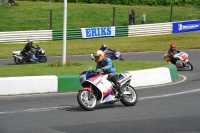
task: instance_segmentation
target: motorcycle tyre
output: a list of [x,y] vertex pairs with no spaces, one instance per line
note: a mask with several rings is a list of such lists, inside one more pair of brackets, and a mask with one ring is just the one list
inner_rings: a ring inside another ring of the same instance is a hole
[[130,102],[126,100],[124,95],[122,96],[120,100],[123,105],[128,106],[133,106],[137,103],[138,99],[138,96],[136,91],[132,86],[124,84],[121,89],[122,89],[127,86],[131,88],[135,94],[136,98],[135,98],[134,102]]
[[24,60],[23,62],[23,59],[21,60],[15,57],[14,60],[15,63],[18,64],[23,64]]
[[[84,105],[81,99],[81,94],[87,90],[80,90],[77,95],[77,100],[79,104],[84,110],[88,111],[92,111],[96,108],[97,104],[97,100],[96,96],[93,94],[93,96],[95,96],[96,102],[94,106],[95,107],[92,107],[90,108]],[[94,92],[90,92],[92,93]]]
[[186,63],[190,66],[191,69],[188,70],[192,71],[193,69],[193,65],[189,62]]
[[47,57],[45,56],[39,59],[39,63],[45,63],[47,61]]

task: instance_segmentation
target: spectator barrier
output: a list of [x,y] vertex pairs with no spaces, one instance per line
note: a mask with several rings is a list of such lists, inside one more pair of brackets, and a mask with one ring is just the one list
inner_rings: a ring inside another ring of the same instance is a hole
[[51,41],[52,39],[52,30],[36,30],[32,31],[18,31],[4,32],[0,32],[0,43],[12,43],[27,42],[28,38],[30,38],[37,42],[47,41]]
[[[200,20],[193,20],[189,21],[171,22],[164,23],[144,24],[137,25],[121,26],[115,26],[99,27],[83,28],[67,29],[67,35],[66,39],[68,40],[81,39],[88,39],[99,37],[120,37],[125,36],[129,37],[142,36],[161,35],[166,34],[190,32],[199,32],[200,30]],[[16,43],[27,42],[27,39],[30,38],[34,40],[34,42],[51,41],[63,40],[63,30],[37,30],[33,31],[18,31],[4,32],[0,32],[0,43]]]
[[172,34],[172,23],[170,22],[168,23],[157,23],[153,24],[137,25],[133,25],[129,26],[128,36],[130,37],[141,36],[146,36],[159,35],[168,34]]

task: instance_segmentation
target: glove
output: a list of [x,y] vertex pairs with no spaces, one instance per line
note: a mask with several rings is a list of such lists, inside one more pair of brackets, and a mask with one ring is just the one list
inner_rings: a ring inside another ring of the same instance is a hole
[[102,71],[102,69],[98,69],[95,71],[100,72]]
[[101,70],[104,71],[105,69],[105,67],[102,67]]
[[100,72],[105,70],[105,67],[100,68],[102,69],[98,69],[95,71]]

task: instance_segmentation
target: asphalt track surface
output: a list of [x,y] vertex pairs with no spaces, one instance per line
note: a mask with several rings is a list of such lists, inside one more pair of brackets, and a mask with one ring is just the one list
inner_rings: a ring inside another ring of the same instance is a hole
[[[79,107],[76,98],[77,92],[69,93],[40,94],[30,95],[8,96],[0,96],[0,133],[200,133],[200,54],[200,50],[185,50],[189,55],[189,59],[194,67],[194,71],[178,71],[179,75],[179,79],[176,83],[145,88],[136,88],[139,98],[138,103],[132,107],[126,107],[119,102],[113,105],[100,105],[93,111],[85,111]],[[153,60],[162,61],[162,55],[166,52],[160,51],[161,52],[137,53],[133,53],[123,54],[123,58],[126,60]],[[89,54],[85,56],[67,56],[67,59],[74,60],[90,60]],[[7,60],[0,60],[0,65],[9,65],[13,64],[13,59]],[[62,60],[62,57],[52,57],[47,59],[49,61]]]

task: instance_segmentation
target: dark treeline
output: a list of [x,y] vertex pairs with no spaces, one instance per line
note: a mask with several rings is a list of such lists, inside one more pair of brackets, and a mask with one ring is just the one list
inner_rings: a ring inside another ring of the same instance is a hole
[[[169,4],[174,3],[176,5],[193,5],[200,6],[200,0],[67,0],[68,3],[86,3],[91,4],[95,3],[100,4],[107,4],[124,5],[171,5]],[[26,0],[29,1],[45,1],[47,2],[51,0],[28,0]],[[52,0],[54,2],[64,2],[64,0]],[[19,0],[22,1],[27,1],[25,0]]]

